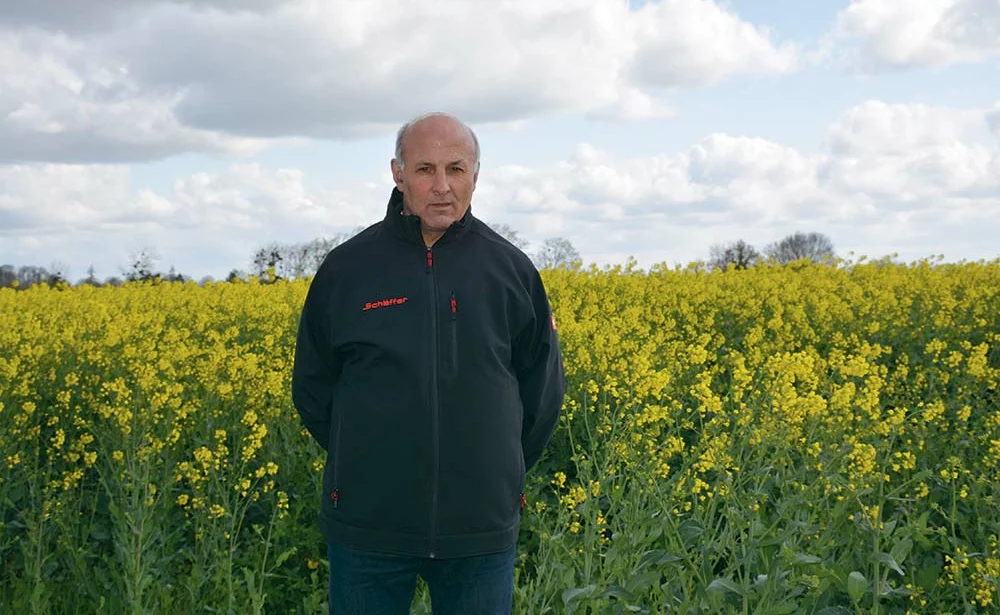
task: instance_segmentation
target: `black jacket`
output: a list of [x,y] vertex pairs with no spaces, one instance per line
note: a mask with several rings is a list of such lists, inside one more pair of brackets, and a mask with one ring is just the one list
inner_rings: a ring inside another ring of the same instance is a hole
[[402,194],[394,188],[384,219],[330,252],[313,279],[300,318],[292,386],[293,402],[306,428],[327,452],[321,519],[325,538],[357,548],[429,557],[458,557],[504,550],[517,542],[526,470],[536,462],[555,429],[565,390],[564,368],[548,300],[539,273],[524,254],[468,212],[429,249],[425,248],[417,216],[402,216]]

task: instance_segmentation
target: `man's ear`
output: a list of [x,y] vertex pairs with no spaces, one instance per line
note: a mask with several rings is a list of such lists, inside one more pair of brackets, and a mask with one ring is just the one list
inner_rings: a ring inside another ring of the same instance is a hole
[[403,183],[404,183],[402,170],[397,162],[397,161],[394,157],[391,161],[390,165],[394,183],[398,189],[402,190]]

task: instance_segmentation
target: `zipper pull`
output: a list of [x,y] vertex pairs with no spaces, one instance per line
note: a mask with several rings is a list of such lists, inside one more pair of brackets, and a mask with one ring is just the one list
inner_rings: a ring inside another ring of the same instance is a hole
[[339,487],[334,489],[330,496],[333,503],[333,508],[338,508],[339,504],[340,495],[339,494]]
[[433,267],[433,257],[431,248],[428,248],[426,253],[427,261],[427,272],[430,273]]
[[457,303],[453,290],[451,293],[450,299],[451,319],[453,320],[457,320]]

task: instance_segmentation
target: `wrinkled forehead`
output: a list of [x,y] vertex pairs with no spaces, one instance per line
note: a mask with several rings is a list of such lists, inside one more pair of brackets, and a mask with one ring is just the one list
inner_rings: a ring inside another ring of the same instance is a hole
[[447,118],[429,118],[411,126],[404,136],[402,145],[405,158],[410,159],[429,157],[438,158],[442,156],[469,161],[473,161],[475,156],[475,145],[470,131],[461,124]]

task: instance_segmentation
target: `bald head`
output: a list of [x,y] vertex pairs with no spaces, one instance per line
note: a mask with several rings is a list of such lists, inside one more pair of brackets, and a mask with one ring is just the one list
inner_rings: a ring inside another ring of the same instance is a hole
[[479,146],[473,131],[455,117],[441,113],[433,113],[415,119],[402,127],[397,137],[396,156],[390,163],[396,189],[402,193],[403,213],[420,217],[422,231],[426,245],[431,246],[457,221],[462,219],[469,210],[479,171]]
[[411,138],[416,138],[439,135],[445,138],[462,138],[466,140],[473,155],[476,171],[479,167],[480,155],[480,148],[478,140],[473,130],[454,116],[446,113],[438,112],[432,112],[417,117],[407,122],[398,130],[395,145],[395,159],[401,170],[405,167],[404,160],[406,142]]

